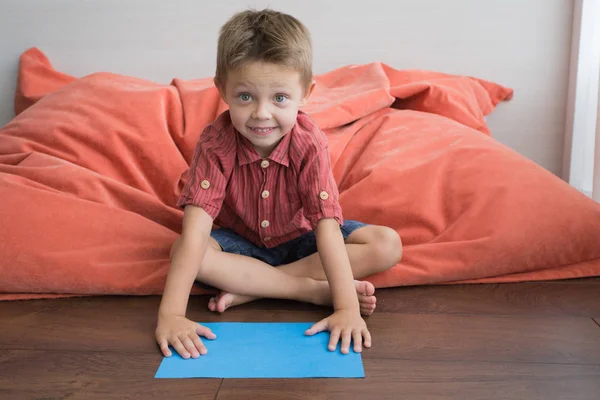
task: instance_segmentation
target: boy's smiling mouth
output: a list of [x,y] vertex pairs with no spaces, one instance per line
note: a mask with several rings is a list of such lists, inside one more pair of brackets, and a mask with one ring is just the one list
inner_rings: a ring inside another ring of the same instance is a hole
[[269,134],[277,128],[278,127],[248,127],[254,134],[261,135],[267,135]]

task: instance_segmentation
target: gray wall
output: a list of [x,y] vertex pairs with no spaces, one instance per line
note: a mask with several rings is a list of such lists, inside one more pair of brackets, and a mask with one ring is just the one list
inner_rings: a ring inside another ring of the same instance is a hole
[[389,0],[267,1],[145,0],[0,0],[0,126],[13,116],[13,97],[19,54],[34,45],[45,52],[58,70],[77,76],[99,71],[108,71],[136,76],[166,83],[175,77],[186,79],[211,76],[214,70],[216,39],[219,27],[234,12],[249,6],[259,8],[266,6],[293,14],[305,23],[312,32],[314,44],[315,72],[321,73],[346,64],[382,61],[396,68],[417,68],[475,76],[497,82],[515,89],[514,100],[501,106],[488,120],[497,139],[557,174],[561,172],[573,8],[573,1],[561,0]]

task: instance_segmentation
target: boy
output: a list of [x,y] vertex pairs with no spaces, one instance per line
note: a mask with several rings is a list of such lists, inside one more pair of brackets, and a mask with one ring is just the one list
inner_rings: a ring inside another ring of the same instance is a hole
[[[401,259],[401,242],[396,232],[389,228],[343,220],[337,189],[331,169],[326,137],[311,119],[298,109],[306,103],[314,87],[310,37],[305,27],[294,17],[270,10],[241,12],[235,15],[222,27],[219,38],[215,84],[229,109],[203,130],[189,169],[189,177],[177,205],[184,208],[183,233],[172,246],[171,265],[159,311],[156,338],[164,355],[170,356],[169,344],[184,358],[196,357],[207,352],[198,335],[214,340],[215,335],[207,328],[185,318],[188,297],[193,283],[197,280],[221,289],[221,294],[209,301],[209,309],[218,312],[260,297],[292,299],[322,305],[333,305],[334,313],[305,331],[308,336],[326,330],[330,331],[329,350],[334,351],[340,339],[342,352],[347,355],[352,340],[356,352],[371,346],[371,336],[361,315],[370,315],[375,308],[374,286],[370,283],[354,281],[354,277],[363,277],[386,270],[395,265]],[[214,219],[220,229],[212,229]]]

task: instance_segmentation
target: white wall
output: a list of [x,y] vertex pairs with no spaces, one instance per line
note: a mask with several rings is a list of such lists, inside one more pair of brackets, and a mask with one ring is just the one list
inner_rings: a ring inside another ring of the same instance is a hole
[[133,75],[166,83],[174,77],[185,79],[212,76],[214,70],[216,39],[219,27],[235,11],[251,6],[259,8],[266,6],[293,14],[306,24],[313,34],[316,74],[347,64],[383,61],[398,69],[411,68],[426,69],[476,76],[515,88],[514,100],[500,107],[489,119],[494,137],[557,174],[561,174],[573,5],[573,0],[376,0],[282,1],[229,0],[221,2],[200,0],[0,0],[0,126],[13,115],[12,102],[19,54],[28,47],[37,46],[47,54],[57,69],[78,76],[101,70]]
[[[563,165],[562,175],[571,185],[588,196],[592,196],[593,189],[595,146],[600,144],[596,139],[597,113],[599,95],[600,49],[600,0],[576,0],[574,10],[574,25],[571,50],[571,62],[568,97]],[[596,164],[600,164],[600,157],[596,157]]]
[[[600,101],[597,104],[597,116],[595,134],[595,145],[594,170],[593,177],[592,194],[592,198],[598,202],[600,202]],[[599,86],[598,98],[600,99],[600,84]]]

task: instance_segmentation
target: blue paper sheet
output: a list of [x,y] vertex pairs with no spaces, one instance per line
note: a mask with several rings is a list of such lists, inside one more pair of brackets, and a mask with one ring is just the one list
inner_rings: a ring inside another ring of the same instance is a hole
[[203,339],[209,353],[196,359],[183,359],[171,348],[173,356],[163,358],[154,378],[192,378],[196,377],[211,378],[313,378],[319,377],[360,378],[364,377],[363,363],[360,353],[355,353],[351,348],[350,353],[345,355],[340,352],[340,344],[334,353],[328,350],[329,332],[324,332],[308,337],[304,333],[313,323],[241,323],[225,322],[223,323],[202,323],[213,331],[218,337],[214,340]]

